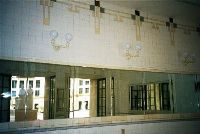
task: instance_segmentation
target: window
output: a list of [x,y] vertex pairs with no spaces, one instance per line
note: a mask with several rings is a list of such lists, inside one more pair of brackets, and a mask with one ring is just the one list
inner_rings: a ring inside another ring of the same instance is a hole
[[85,101],[85,108],[87,111],[88,107],[88,101]]
[[106,116],[106,78],[101,78],[103,79],[98,79],[97,82],[97,116]]
[[89,85],[89,81],[85,81],[85,85]]
[[36,80],[36,88],[40,88],[40,80]]
[[89,88],[85,88],[85,93],[89,93]]
[[39,90],[35,90],[35,96],[39,96]]
[[29,87],[33,88],[33,80],[30,80],[29,83]]
[[79,84],[80,86],[83,85],[83,80],[79,80]]
[[35,104],[34,107],[34,109],[38,109],[38,104]]
[[161,94],[161,109],[164,110],[170,110],[170,95],[168,87],[168,83],[163,83],[159,86],[161,87],[161,92],[160,90]]
[[195,91],[200,91],[200,81],[196,81],[198,82],[195,82]]
[[24,88],[24,81],[20,80],[20,83],[19,88]]
[[82,101],[79,101],[79,110],[83,109],[82,108]]
[[131,110],[170,110],[170,98],[169,89],[168,87],[169,83],[150,83],[152,84],[141,85],[137,85],[131,86],[130,91],[130,104]]
[[83,88],[79,88],[79,94],[82,94],[83,90]]
[[151,83],[152,84],[148,84],[147,87],[147,109],[150,110],[156,110],[156,102],[155,95],[156,97],[155,92],[155,84]]
[[15,97],[16,95],[16,91],[12,91],[12,97]]
[[17,86],[17,80],[12,80],[12,88],[16,88]]
[[145,110],[147,109],[145,103],[146,105],[146,85],[139,85],[135,86],[131,86],[131,110]]

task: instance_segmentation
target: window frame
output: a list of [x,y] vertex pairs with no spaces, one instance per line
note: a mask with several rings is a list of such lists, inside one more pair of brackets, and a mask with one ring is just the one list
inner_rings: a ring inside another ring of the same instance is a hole
[[79,94],[83,94],[83,88],[79,88]]
[[[17,87],[17,80],[12,80],[12,87],[12,88],[16,89]],[[14,87],[13,88],[14,85],[16,86]],[[15,84],[14,83],[15,81]]]
[[[156,111],[170,111],[171,109],[170,98],[171,100],[170,95],[169,82],[150,82],[152,83],[142,84],[138,84],[130,85],[129,97],[130,109],[131,110],[139,110]],[[159,87],[159,97],[157,100],[156,88],[156,84],[160,84],[158,85]],[[152,106],[151,102],[152,98],[154,102],[153,102],[154,104]],[[158,102],[160,107],[157,107],[157,104]],[[136,97],[133,97],[133,95],[136,95]],[[152,97],[152,92],[154,92],[153,95]],[[152,89],[152,85],[153,83],[153,87]],[[153,106],[154,108],[151,107]],[[164,87],[165,85],[165,89]]]
[[[31,88],[33,88],[33,85],[33,82],[34,84],[33,80],[29,80],[28,83],[29,86],[27,87],[30,87],[30,85],[32,86]],[[29,84],[31,83],[32,83],[32,84]]]
[[40,95],[40,90],[35,90],[35,97],[39,97]]
[[[35,86],[36,88],[40,88],[41,86],[41,81],[40,80],[36,80]],[[39,81],[39,87],[38,85],[37,81],[38,83]]]
[[90,81],[89,80],[85,80],[85,85],[90,85]]
[[[24,82],[24,80],[20,80],[19,83],[19,87],[21,90],[22,86],[22,84],[24,89],[25,80]],[[23,84],[20,83],[23,82]]]
[[82,110],[82,101],[79,101],[78,106],[78,110]]
[[[11,97],[16,97],[17,95],[16,96],[16,91],[14,89],[11,93]],[[15,93],[13,96],[14,91]]]
[[89,108],[89,101],[85,101],[85,109],[88,110]]
[[79,80],[79,86],[83,86],[83,80]]
[[89,93],[89,88],[85,88],[85,93]]
[[[146,85],[134,85],[136,86],[131,86],[130,91],[131,89],[130,93],[131,91],[130,95],[130,99],[131,103],[130,102],[131,110],[146,110],[147,108],[145,104],[147,104],[146,99],[146,91],[147,93],[146,89]],[[136,95],[135,93],[136,97],[132,97],[133,94],[132,91],[136,93]],[[135,109],[133,106],[133,101],[135,104]],[[133,87],[135,88],[132,88]]]

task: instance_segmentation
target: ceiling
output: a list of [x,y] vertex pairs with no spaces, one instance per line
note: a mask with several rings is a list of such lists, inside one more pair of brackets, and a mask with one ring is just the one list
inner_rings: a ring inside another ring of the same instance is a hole
[[132,8],[141,11],[150,13],[155,15],[159,15],[169,17],[173,17],[175,21],[176,19],[188,22],[191,22],[196,24],[200,24],[200,1],[198,0],[102,0],[100,1],[108,2],[113,4],[118,5],[129,8]]

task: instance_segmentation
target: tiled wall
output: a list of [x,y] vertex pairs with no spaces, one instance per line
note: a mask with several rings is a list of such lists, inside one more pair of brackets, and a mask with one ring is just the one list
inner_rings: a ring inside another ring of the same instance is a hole
[[[136,36],[134,21],[130,19],[123,19],[123,22],[114,21],[114,17],[107,14],[102,14],[101,19],[101,29],[100,34],[95,34],[93,11],[84,9],[79,9],[79,13],[70,12],[67,5],[62,4],[58,2],[54,3],[50,10],[50,25],[43,25],[43,10],[39,0],[35,1],[20,0],[1,0],[0,3],[0,38],[0,58],[3,59],[27,61],[32,61],[50,63],[96,67],[141,70],[149,71],[188,72],[199,72],[200,61],[197,59],[196,63],[185,65],[181,62],[178,55],[186,51],[189,53],[196,53],[196,58],[200,56],[198,52],[199,48],[198,42],[200,41],[199,34],[192,31],[190,35],[184,34],[184,30],[176,29],[175,36],[175,44],[174,46],[170,44],[170,38],[168,28],[165,26],[160,26],[158,31],[152,29],[152,24],[146,22],[142,23],[141,32],[142,42],[141,40],[142,49],[139,57],[134,58],[128,61],[124,55],[125,43],[132,43],[133,47],[137,43],[135,38]],[[52,30],[57,30],[59,34],[58,39],[58,43],[64,43],[64,33],[70,33],[73,35],[73,39],[69,48],[63,48],[56,52],[51,45],[49,33]],[[131,13],[133,10],[123,8],[103,3],[103,7],[112,9],[121,10]],[[142,16],[147,17],[156,17],[159,19],[168,21],[168,16],[160,16],[146,15],[149,13],[141,13]],[[176,20],[180,22],[182,20]]]

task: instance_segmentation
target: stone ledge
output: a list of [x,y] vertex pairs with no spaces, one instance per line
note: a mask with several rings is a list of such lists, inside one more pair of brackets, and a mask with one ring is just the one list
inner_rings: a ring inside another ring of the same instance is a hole
[[66,119],[58,119],[42,120],[30,121],[18,122],[14,122],[0,123],[0,132],[14,131],[23,130],[44,129],[59,128],[66,127],[70,127],[87,126],[102,125],[109,124],[128,123],[146,122],[157,121],[166,121],[179,120],[200,119],[200,113],[184,113],[186,114],[180,113],[182,114],[155,114],[137,115],[133,115],[117,116],[97,117],[86,118]]

